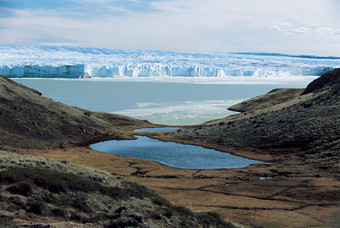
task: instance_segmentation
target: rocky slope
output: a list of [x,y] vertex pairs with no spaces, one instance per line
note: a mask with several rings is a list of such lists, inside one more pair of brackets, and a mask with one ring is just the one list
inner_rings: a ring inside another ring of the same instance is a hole
[[239,112],[245,112],[249,111],[260,110],[271,107],[271,106],[279,104],[289,100],[295,97],[300,95],[304,90],[305,89],[294,89],[285,88],[281,89],[275,89],[271,91],[266,94],[258,96],[242,102],[234,105],[228,108],[229,110]]

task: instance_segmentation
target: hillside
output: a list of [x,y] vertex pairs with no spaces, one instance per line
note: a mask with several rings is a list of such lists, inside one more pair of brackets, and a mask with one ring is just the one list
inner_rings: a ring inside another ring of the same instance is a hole
[[197,144],[207,145],[210,147],[223,148],[233,148],[237,150],[243,150],[254,151],[255,154],[264,154],[271,155],[274,160],[281,160],[293,155],[298,157],[307,163],[316,164],[320,169],[338,172],[340,167],[338,162],[340,158],[338,154],[340,150],[340,69],[336,69],[320,77],[316,80],[309,84],[305,90],[289,89],[279,89],[266,94],[246,101],[231,107],[232,110],[242,111],[241,113],[222,119],[208,122],[199,126],[188,128],[167,134],[166,137],[182,141],[193,141]]
[[108,227],[138,227],[142,228],[151,227],[228,227],[233,228],[233,225],[223,222],[216,213],[193,213],[187,209],[173,205],[156,195],[153,191],[135,183],[120,178],[114,177],[106,172],[99,171],[76,165],[66,161],[60,161],[27,155],[21,155],[0,151],[0,226],[9,228],[26,227]]

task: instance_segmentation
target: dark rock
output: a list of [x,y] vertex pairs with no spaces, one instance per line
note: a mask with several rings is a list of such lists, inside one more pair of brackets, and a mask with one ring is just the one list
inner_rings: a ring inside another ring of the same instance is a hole
[[340,68],[337,68],[321,76],[317,79],[311,82],[307,87],[302,94],[302,95],[317,91],[328,86],[340,85]]
[[4,215],[0,215],[0,227],[8,227],[13,219],[13,217],[8,216]]

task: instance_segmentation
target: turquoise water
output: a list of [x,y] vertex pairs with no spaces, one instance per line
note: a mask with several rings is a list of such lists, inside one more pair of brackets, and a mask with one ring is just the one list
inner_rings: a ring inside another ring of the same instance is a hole
[[144,136],[136,136],[138,140],[119,140],[121,141],[114,140],[97,143],[90,146],[91,149],[124,157],[128,157],[152,160],[168,166],[187,169],[209,169],[232,168],[236,168],[245,167],[255,163],[261,163],[263,162],[248,159],[221,152],[211,149],[204,148],[199,146],[187,145],[171,142],[164,142]]
[[14,79],[18,82],[40,91],[45,96],[64,103],[70,105],[95,111],[99,111],[110,112],[147,120],[154,123],[177,125],[187,125],[196,124],[234,114],[234,112],[228,111],[227,108],[246,99],[266,93],[275,88],[303,88],[315,77],[303,77],[303,79],[285,80],[270,79],[264,78],[255,80],[251,78],[247,78],[235,77],[236,78],[222,79],[212,78],[204,79],[200,78],[196,79],[175,79],[178,81],[153,79],[124,80],[112,79],[103,80],[85,79],[66,80],[60,79]]

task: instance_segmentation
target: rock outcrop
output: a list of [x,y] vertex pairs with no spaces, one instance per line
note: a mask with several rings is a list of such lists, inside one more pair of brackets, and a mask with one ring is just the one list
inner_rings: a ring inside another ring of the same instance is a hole
[[340,68],[338,68],[325,74],[321,77],[320,77],[309,84],[302,94],[306,94],[314,92],[314,93],[319,91],[321,90],[325,90],[330,89],[330,87],[334,90],[335,90],[339,91],[340,87]]

